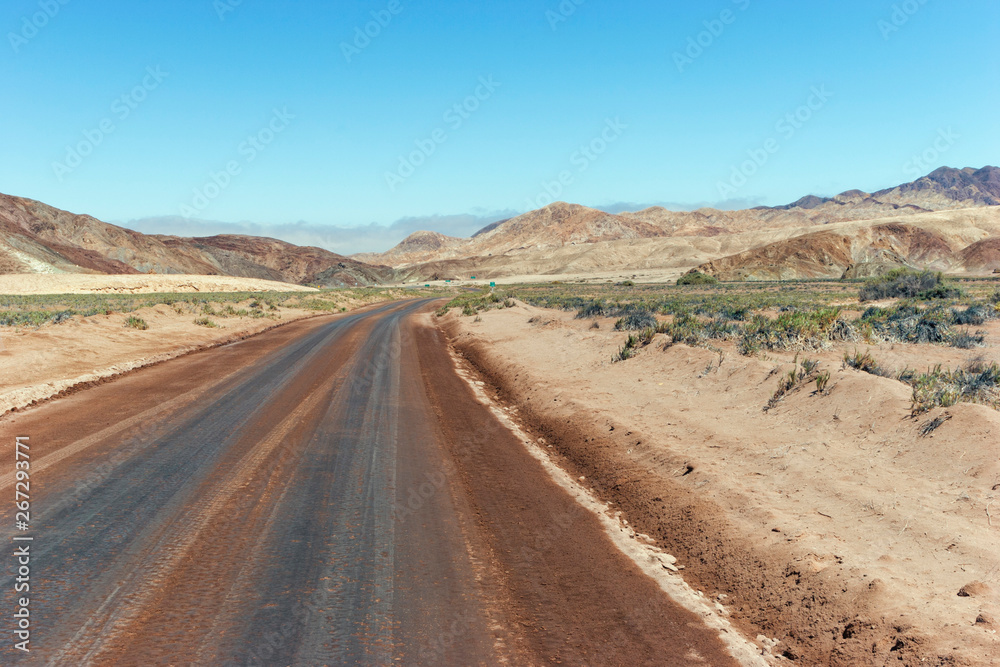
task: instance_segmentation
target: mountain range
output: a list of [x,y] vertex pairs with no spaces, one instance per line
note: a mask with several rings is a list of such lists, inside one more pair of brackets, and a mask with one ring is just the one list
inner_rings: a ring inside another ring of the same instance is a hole
[[251,236],[225,235],[197,238],[149,235],[106,223],[87,215],[77,215],[28,199],[0,194],[0,273],[86,273],[131,274],[136,273],[226,275],[329,287],[372,285],[393,281],[394,269],[363,263],[319,248],[298,246],[278,240]]
[[989,166],[980,169],[943,167],[915,181],[872,193],[852,189],[832,197],[806,196],[789,205],[728,211],[709,208],[678,212],[659,207],[616,214],[562,202],[490,225],[468,238],[449,237],[433,231],[416,232],[385,253],[342,256],[320,248],[298,246],[274,239],[241,235],[222,235],[194,238],[145,234],[19,197],[0,195],[0,273],[186,273],[260,278],[325,287],[352,286],[445,279],[580,274],[614,271],[655,271],[676,275],[696,269],[726,280],[863,277],[900,265],[983,275],[1000,269],[1000,168]]

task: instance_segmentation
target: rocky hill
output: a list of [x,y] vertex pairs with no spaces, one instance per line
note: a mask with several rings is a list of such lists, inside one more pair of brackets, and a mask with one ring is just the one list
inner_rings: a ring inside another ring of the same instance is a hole
[[702,263],[695,269],[726,281],[807,279],[812,278],[861,278],[873,276],[898,267],[938,270],[957,274],[986,275],[1000,269],[1000,207],[981,207],[922,213],[903,220],[893,218],[831,225],[826,229],[755,246]]
[[235,235],[194,238],[147,235],[21,198],[0,195],[0,272],[139,273],[225,275],[324,286],[348,286],[467,277],[491,278],[529,275],[590,274],[622,270],[658,270],[677,274],[695,267],[728,280],[864,276],[897,266],[925,267],[979,275],[1000,269],[1000,230],[993,228],[1000,210],[1000,169],[988,166],[980,169],[944,167],[910,183],[874,192],[850,190],[831,197],[808,195],[788,205],[731,211],[704,208],[694,211],[671,211],[661,207],[617,214],[562,202],[487,226],[470,238],[457,238],[430,231],[416,232],[387,252],[346,257],[315,247],[302,247],[274,239]]
[[[385,254],[364,256],[366,260],[395,266],[411,279],[476,275],[480,277],[569,273],[591,270],[580,265],[585,255],[589,266],[598,257],[604,257],[604,269],[626,268],[642,264],[647,268],[676,268],[678,256],[651,257],[645,254],[653,246],[665,252],[679,252],[689,260],[701,255],[711,246],[695,239],[717,239],[717,253],[737,245],[739,252],[711,257],[718,262],[705,268],[732,279],[775,277],[808,277],[880,270],[884,266],[929,263],[921,247],[932,242],[905,226],[889,226],[887,219],[905,220],[928,213],[1000,205],[1000,168],[958,169],[943,167],[916,181],[872,193],[853,189],[831,197],[808,195],[788,205],[729,211],[705,208],[694,211],[670,211],[660,206],[616,215],[581,206],[560,202],[490,226],[468,239],[447,238],[447,243],[428,244],[426,233],[419,232]],[[819,234],[798,240],[791,239],[838,223],[883,220],[881,229],[866,236],[833,242],[830,235]],[[930,262],[963,271],[983,272],[986,263],[969,263],[951,255],[961,249],[949,242],[948,251]],[[592,245],[612,244],[607,248],[579,248]]]
[[28,199],[0,194],[0,273],[78,273],[129,274],[142,273],[219,275],[276,280],[290,283],[326,286],[355,286],[376,284],[391,281],[396,273],[388,267],[370,265],[318,248],[296,246],[279,240],[245,236],[219,236],[204,238],[187,238],[147,235],[106,223],[87,215],[77,215]]

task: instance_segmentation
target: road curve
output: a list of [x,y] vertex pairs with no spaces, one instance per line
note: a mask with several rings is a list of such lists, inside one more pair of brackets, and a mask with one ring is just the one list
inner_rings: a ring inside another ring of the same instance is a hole
[[[428,301],[410,301],[290,324],[249,340],[167,362],[0,421],[2,443],[27,435],[31,444],[31,653],[16,650],[7,632],[0,653],[2,665],[491,665],[496,664],[733,665],[720,640],[693,615],[675,605],[607,540],[597,519],[582,511],[482,404],[456,373],[442,335],[430,324]],[[7,628],[13,629],[16,565],[10,545],[0,580]],[[4,543],[13,545],[14,505],[0,504]],[[0,487],[13,498],[13,454],[0,467]]]

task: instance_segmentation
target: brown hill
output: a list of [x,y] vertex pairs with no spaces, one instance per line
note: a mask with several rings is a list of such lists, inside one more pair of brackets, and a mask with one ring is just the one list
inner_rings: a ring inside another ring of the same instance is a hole
[[73,214],[29,199],[0,195],[0,273],[83,273],[128,274],[142,273],[219,275],[274,280],[291,283],[327,286],[357,286],[383,283],[393,279],[395,273],[386,266],[371,266],[319,248],[296,246],[279,240],[245,236],[221,236],[193,239],[144,234],[105,223],[90,216]]
[[222,275],[267,279],[298,284],[331,287],[381,284],[392,279],[393,273],[388,267],[368,265],[320,248],[298,246],[271,238],[238,235],[220,235],[210,237],[190,238],[153,236],[182,256],[207,257]]
[[968,272],[979,273],[995,273],[1000,272],[1000,238],[993,237],[971,244],[957,255],[960,262]]
[[384,253],[362,253],[351,256],[357,261],[398,266],[424,261],[430,261],[463,244],[467,240],[460,238],[447,236],[436,232],[418,231],[409,236],[392,249]]
[[[802,230],[839,223],[890,218],[902,219],[928,212],[1000,204],[1000,168],[986,167],[977,170],[941,168],[914,182],[874,193],[853,189],[832,197],[806,196],[789,205],[730,211],[705,208],[694,211],[671,211],[660,206],[614,215],[594,209],[560,202],[487,227],[470,239],[447,238],[447,243],[431,243],[431,233],[418,232],[388,252],[357,258],[402,268],[415,280],[453,272],[458,276],[480,266],[476,274],[511,275],[503,263],[543,265],[552,263],[534,261],[544,256],[574,254],[556,252],[566,246],[646,239],[690,237],[712,238],[736,234],[764,233],[773,230]],[[810,273],[825,265],[819,255],[808,262]],[[884,260],[875,255],[861,263],[875,265]],[[757,273],[764,268],[747,266],[746,271]],[[895,252],[887,248],[878,251],[883,254]],[[553,267],[548,270],[558,273],[564,269]],[[804,246],[794,252],[804,252]]]
[[837,230],[807,233],[755,247],[703,263],[696,269],[724,280],[776,280],[814,278],[868,277],[896,267],[904,267],[983,275],[1000,267],[1000,207],[937,212],[915,216],[904,221],[885,220],[839,225]]
[[[740,267],[732,257],[744,253],[757,264],[743,267],[741,274],[729,274],[725,279],[839,277],[853,267],[852,276],[900,265],[925,265],[949,271],[983,275],[990,272],[965,263],[958,255],[961,250],[986,239],[1000,237],[1000,206],[920,213],[902,220],[897,217],[834,223],[818,228],[814,225],[766,229],[711,236],[678,236],[610,241],[545,248],[500,255],[445,259],[398,269],[400,280],[457,279],[500,279],[516,276],[526,280],[554,279],[559,277],[620,279],[637,273],[640,279],[656,281],[672,279],[691,269],[713,261],[727,270]],[[813,254],[808,240],[782,248],[785,241],[824,232]],[[846,255],[840,255],[837,246],[828,242],[830,235],[848,239],[851,245]],[[751,251],[770,246],[766,252],[755,256]],[[782,273],[781,266],[787,263],[795,270]],[[939,245],[943,240],[949,251]]]

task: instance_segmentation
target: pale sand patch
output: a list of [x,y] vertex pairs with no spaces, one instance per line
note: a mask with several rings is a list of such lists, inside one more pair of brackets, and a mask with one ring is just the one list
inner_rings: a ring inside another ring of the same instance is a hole
[[316,292],[315,288],[269,280],[223,276],[171,275],[104,275],[35,273],[0,275],[0,294],[14,295],[67,294],[117,294],[239,292]]

